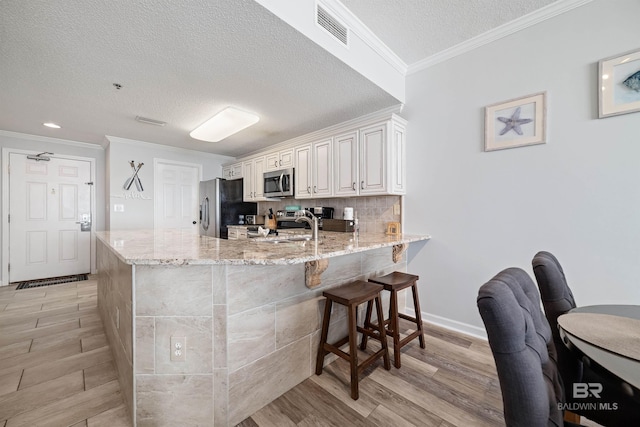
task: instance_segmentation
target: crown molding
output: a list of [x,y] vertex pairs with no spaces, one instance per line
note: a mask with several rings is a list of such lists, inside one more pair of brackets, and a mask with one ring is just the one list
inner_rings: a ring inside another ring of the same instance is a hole
[[477,36],[473,38],[409,65],[407,72],[408,75],[421,71],[432,66],[468,52],[482,46],[561,14],[591,2],[593,0],[559,0],[555,2],[515,20],[509,22]]
[[383,42],[350,10],[342,3],[338,0],[317,0],[316,3],[321,5],[330,11],[371,49],[389,64],[397,71],[401,73],[403,76],[407,74],[408,65]]
[[37,135],[27,134],[12,131],[0,130],[0,136],[4,136],[9,137],[27,140],[41,142],[52,143],[66,145],[90,149],[103,150],[102,146],[98,144],[69,140]]
[[404,104],[400,103],[375,112],[371,113],[309,133],[272,145],[266,148],[261,149],[238,156],[235,160],[224,164],[226,165],[250,159],[259,155],[265,154],[272,151],[287,148],[291,148],[305,143],[317,141],[324,138],[330,137],[348,130],[365,126],[387,119],[394,116],[401,122],[406,124],[406,120],[399,116],[402,112],[404,108]]

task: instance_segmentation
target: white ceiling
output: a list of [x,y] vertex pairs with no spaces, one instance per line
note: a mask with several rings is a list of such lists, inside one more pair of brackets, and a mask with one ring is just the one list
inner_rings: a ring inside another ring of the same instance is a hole
[[[194,0],[190,1],[158,0],[137,1],[125,0],[0,0],[0,130],[10,131],[101,144],[108,135],[233,156],[242,154],[398,104],[396,99],[275,16],[253,0]],[[343,0],[344,4],[405,62],[409,64],[553,2],[549,0],[456,0]],[[262,118],[259,123],[219,143],[204,143],[189,138],[189,132],[229,104],[256,113]],[[137,115],[168,122],[164,127],[138,123],[134,119]],[[49,120],[64,127],[54,131],[41,125]],[[122,89],[116,90],[112,83],[121,83]]]
[[558,0],[340,0],[349,9],[398,56],[409,66],[417,62],[523,16],[557,1]]

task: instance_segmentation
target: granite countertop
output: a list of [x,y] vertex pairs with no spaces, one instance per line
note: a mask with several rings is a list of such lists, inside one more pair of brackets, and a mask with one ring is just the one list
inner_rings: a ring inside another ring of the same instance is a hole
[[353,233],[328,232],[320,231],[318,243],[307,241],[273,243],[259,239],[226,240],[189,233],[185,231],[168,229],[170,230],[134,230],[106,231],[96,232],[98,239],[113,249],[121,260],[131,265],[193,265],[216,264],[255,265],[280,265],[295,264],[380,248],[431,239],[429,235],[387,235],[383,233],[361,233],[355,237]]

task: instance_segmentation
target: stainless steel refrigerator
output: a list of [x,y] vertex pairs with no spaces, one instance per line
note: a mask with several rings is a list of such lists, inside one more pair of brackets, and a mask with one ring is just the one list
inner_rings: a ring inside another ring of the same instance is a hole
[[246,216],[252,214],[257,214],[257,203],[243,201],[243,179],[227,180],[221,178],[205,181],[201,181],[199,186],[200,204],[200,219],[199,234],[208,236],[228,239],[228,225],[237,225],[240,221],[240,215]]

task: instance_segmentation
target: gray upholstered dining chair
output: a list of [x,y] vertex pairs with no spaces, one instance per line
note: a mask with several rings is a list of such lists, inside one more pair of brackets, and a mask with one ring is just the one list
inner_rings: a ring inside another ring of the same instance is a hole
[[518,268],[509,268],[499,273],[479,289],[477,300],[478,308],[486,328],[489,342],[495,361],[502,393],[505,422],[508,427],[531,427],[572,426],[576,425],[564,421],[562,380],[557,370],[555,349],[549,325],[540,307],[540,297],[533,281],[526,272]]
[[[565,346],[560,335],[557,321],[558,317],[576,307],[576,303],[572,291],[568,285],[564,271],[556,257],[549,252],[541,251],[534,256],[532,263],[533,269],[538,285],[546,317],[551,327],[558,358],[558,369],[563,379],[565,388],[565,399],[574,410],[576,414],[584,416],[604,426],[640,426],[640,402],[634,399],[624,391],[620,380],[602,370],[598,371],[597,367],[584,365],[578,355]],[[598,383],[603,385],[599,398],[593,396],[573,398],[573,383]],[[618,408],[614,411],[591,410],[603,402],[615,403]]]

